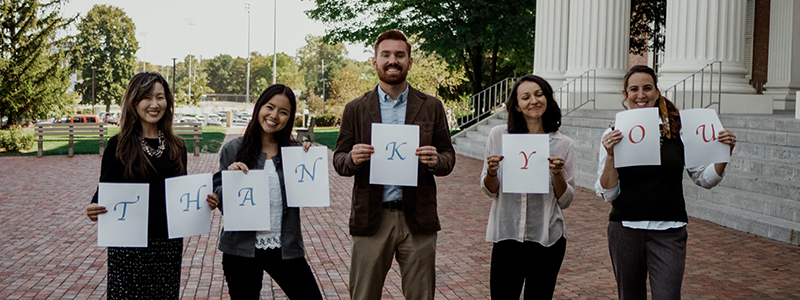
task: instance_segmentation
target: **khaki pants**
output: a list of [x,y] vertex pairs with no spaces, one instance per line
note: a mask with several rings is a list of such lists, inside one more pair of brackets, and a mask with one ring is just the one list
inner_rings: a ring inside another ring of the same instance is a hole
[[350,295],[353,300],[374,300],[381,299],[384,283],[387,273],[391,266],[393,255],[397,259],[400,269],[403,293],[406,299],[433,299],[435,287],[435,258],[437,233],[427,234],[413,233],[409,230],[402,211],[393,211],[383,208],[382,219],[377,232],[371,236],[352,236],[352,254],[349,284]]

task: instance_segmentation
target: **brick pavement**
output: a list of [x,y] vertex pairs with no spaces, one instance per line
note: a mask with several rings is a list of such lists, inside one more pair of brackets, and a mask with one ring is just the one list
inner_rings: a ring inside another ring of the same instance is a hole
[[[96,226],[84,216],[84,209],[96,187],[101,157],[96,155],[77,155],[71,158],[65,156],[27,157],[0,157],[0,225],[0,299],[99,299],[105,296],[106,250],[96,246]],[[684,299],[800,299],[800,248],[722,227],[693,218],[688,225],[689,237],[687,264],[683,290]],[[437,299],[487,299],[491,245],[483,240],[490,202],[478,187],[477,178],[481,165],[480,161],[458,155],[455,171],[449,176],[438,179],[440,216],[443,228],[439,235],[437,259]],[[605,239],[606,218],[609,207],[587,190],[579,189],[573,205],[565,211],[569,237],[566,255],[555,292],[555,299],[615,299],[616,291]],[[350,255],[350,243],[347,225],[352,179],[337,176],[331,169],[331,208],[303,208],[302,214],[307,256],[326,299],[349,299],[347,289]],[[212,233],[185,239],[181,292],[184,299],[229,299],[221,268],[221,253],[215,249],[222,216],[216,211],[212,222]],[[189,174],[208,173],[217,170],[217,154],[203,154],[198,157],[189,155]],[[402,299],[397,264],[388,275],[384,299]],[[286,299],[279,288],[265,275],[261,299]]]

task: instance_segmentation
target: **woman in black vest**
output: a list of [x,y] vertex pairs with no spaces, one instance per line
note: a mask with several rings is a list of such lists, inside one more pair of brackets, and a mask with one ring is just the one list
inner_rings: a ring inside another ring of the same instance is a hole
[[[636,65],[624,76],[623,107],[633,109],[647,107],[658,107],[661,124],[661,166],[638,166],[614,168],[614,146],[624,137],[620,131],[609,129],[603,134],[598,166],[598,178],[595,184],[597,194],[612,204],[608,229],[608,242],[620,299],[646,299],[646,280],[649,274],[653,299],[680,299],[680,294],[685,263],[687,234],[686,225],[688,221],[682,187],[684,164],[683,144],[680,138],[681,122],[679,112],[672,102],[661,96],[657,86],[657,78],[654,71],[646,66]],[[712,188],[720,182],[727,164],[717,163],[704,166],[686,169],[695,183],[705,188]],[[732,153],[737,138],[730,131],[722,130],[717,137],[720,142],[729,145]]]

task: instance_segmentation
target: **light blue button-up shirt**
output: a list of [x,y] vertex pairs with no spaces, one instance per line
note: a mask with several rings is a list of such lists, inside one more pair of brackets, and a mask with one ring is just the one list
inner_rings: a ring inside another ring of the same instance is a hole
[[[406,89],[399,96],[397,100],[392,99],[387,93],[383,91],[379,84],[377,88],[379,99],[382,123],[387,124],[405,124],[405,118],[408,101],[407,102],[409,90],[408,85],[406,85]],[[398,200],[402,200],[402,186],[389,185],[385,185],[383,193],[383,201],[386,202]]]

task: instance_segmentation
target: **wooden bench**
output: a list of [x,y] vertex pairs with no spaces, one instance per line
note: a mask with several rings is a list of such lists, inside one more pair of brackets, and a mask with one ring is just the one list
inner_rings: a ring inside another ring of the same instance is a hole
[[313,130],[315,126],[315,117],[311,117],[310,119],[310,123],[308,127],[304,127],[294,128],[297,133],[297,140],[302,140],[303,135],[304,136],[308,136],[311,142],[315,142],[315,139]]
[[104,151],[104,142],[108,132],[103,123],[49,123],[45,124],[35,124],[35,135],[38,139],[38,157],[43,157],[43,144],[45,136],[68,136],[68,138],[59,138],[47,139],[47,141],[69,141],[68,151],[69,157],[74,157],[74,141],[99,141],[99,154],[102,155]]
[[199,156],[200,147],[200,143],[202,131],[201,123],[173,123],[173,130],[175,134],[182,135],[193,135],[193,137],[181,137],[185,140],[190,141],[188,140],[194,141],[194,155]]

